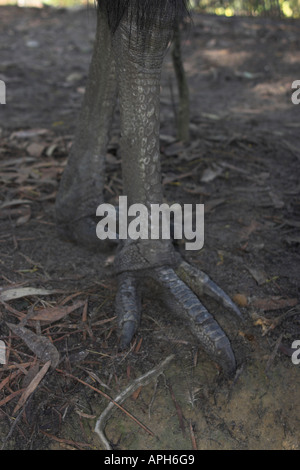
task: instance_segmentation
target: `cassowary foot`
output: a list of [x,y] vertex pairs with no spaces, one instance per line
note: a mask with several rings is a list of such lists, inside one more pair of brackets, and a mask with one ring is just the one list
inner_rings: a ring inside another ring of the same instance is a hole
[[205,273],[185,262],[172,246],[162,247],[156,252],[154,248],[149,260],[147,245],[143,246],[143,243],[132,243],[124,247],[116,257],[115,266],[118,276],[118,291],[116,299],[116,305],[120,334],[120,349],[127,348],[139,325],[141,314],[141,292],[142,282],[147,279],[151,279],[159,288],[161,299],[171,313],[182,319],[189,327],[190,331],[197,339],[200,345],[206,352],[223,370],[227,376],[231,376],[236,371],[236,360],[229,341],[226,335],[217,322],[200,301],[198,297],[206,294],[213,298],[236,315],[239,319],[243,319],[241,312],[225,292],[212,281]]
[[236,368],[236,361],[228,338],[217,322],[200,301],[201,295],[208,295],[243,320],[242,314],[227,294],[204,273],[199,269],[186,263],[168,240],[160,240],[126,241],[123,245],[117,240],[99,240],[96,235],[96,217],[84,217],[70,224],[58,224],[58,231],[61,237],[93,249],[106,249],[113,244],[118,244],[119,248],[114,265],[118,280],[118,290],[116,300],[116,312],[118,316],[120,335],[120,350],[128,347],[140,323],[141,311],[141,294],[143,281],[151,279],[159,290],[159,296],[170,312],[180,318],[188,325],[191,332],[196,338],[201,346],[213,360],[220,365],[226,375],[232,375]]

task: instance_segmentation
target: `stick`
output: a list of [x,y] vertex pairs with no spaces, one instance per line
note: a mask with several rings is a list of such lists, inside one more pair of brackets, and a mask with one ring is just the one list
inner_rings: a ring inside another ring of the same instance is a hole
[[115,398],[113,402],[109,403],[105,410],[101,414],[96,422],[95,431],[98,435],[102,445],[107,450],[113,450],[105,435],[105,428],[106,424],[116,405],[118,406],[119,404],[124,402],[137,389],[141,386],[145,386],[153,380],[160,375],[173,359],[175,356],[170,354],[165,360],[160,363],[154,368],[146,373],[135,380],[122,392]]

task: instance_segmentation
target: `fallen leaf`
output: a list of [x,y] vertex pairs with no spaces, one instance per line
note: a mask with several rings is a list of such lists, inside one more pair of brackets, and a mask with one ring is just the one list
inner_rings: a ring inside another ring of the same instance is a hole
[[48,361],[41,369],[30,383],[22,394],[16,406],[13,411],[14,415],[26,402],[29,397],[34,391],[37,387],[47,372],[51,364],[51,361]]
[[73,83],[82,79],[83,78],[83,74],[79,72],[74,72],[70,74],[66,77],[66,81],[69,83]]
[[209,113],[201,113],[201,116],[204,118],[217,121],[223,118],[225,116]]
[[235,294],[232,299],[238,306],[242,307],[246,307],[248,304],[248,300],[246,296],[247,295],[241,294]]
[[24,212],[16,221],[16,226],[20,226],[25,224],[30,220],[31,214],[31,210],[30,206],[25,206],[24,208]]
[[293,307],[297,305],[299,301],[297,298],[293,298],[283,299],[279,297],[275,296],[273,296],[273,297],[261,299],[255,299],[251,300],[251,305],[255,307],[256,308],[266,311],[282,309],[288,307]]
[[258,285],[262,285],[267,282],[268,277],[266,273],[262,270],[261,270],[254,268],[247,267],[248,270],[257,283]]
[[0,401],[0,407],[1,407],[7,403],[21,393],[23,393],[24,389],[20,389],[16,391],[11,393],[11,394],[6,397]]
[[202,182],[207,183],[212,181],[222,174],[224,170],[219,166],[215,165],[211,168],[207,168],[206,171],[205,169],[200,180]]
[[43,336],[37,335],[27,328],[9,323],[6,323],[8,327],[12,330],[12,332],[22,339],[28,347],[38,358],[44,362],[48,362],[50,360],[53,368],[55,368],[59,361],[59,354],[55,346],[51,343],[49,339]]
[[47,148],[46,153],[47,156],[50,157],[54,154],[55,151],[58,147],[59,146],[55,143],[51,145]]
[[36,160],[35,158],[29,157],[25,156],[27,157],[16,158],[12,158],[7,160],[2,160],[1,163],[1,168],[10,167],[17,168],[21,166],[21,164],[35,162]]
[[264,336],[269,330],[271,322],[271,320],[264,318],[260,317],[262,318],[258,318],[254,323],[254,326],[261,326],[262,330],[262,335]]
[[26,130],[23,130],[14,132],[11,134],[10,139],[17,138],[22,139],[26,139],[42,135],[49,133],[49,130],[47,129],[30,129]]
[[136,390],[135,390],[131,397],[135,402],[138,398],[141,392],[143,387],[141,386]]
[[236,77],[240,78],[244,78],[250,80],[262,77],[264,75],[260,72],[254,73],[246,71],[235,71],[234,73]]
[[14,200],[5,202],[0,206],[0,210],[1,210],[5,208],[19,205],[28,204],[32,204],[32,201],[23,199],[16,199]]
[[22,287],[20,288],[8,288],[1,291],[1,288],[0,291],[0,300],[3,301],[7,301],[24,297],[31,296],[46,295],[50,295],[56,293],[65,293],[64,291],[58,290],[50,290],[39,288],[26,287]]
[[34,157],[40,157],[44,150],[46,146],[46,144],[42,144],[34,142],[28,146],[26,150],[27,150],[28,154]]
[[52,323],[61,319],[72,312],[85,305],[85,301],[79,301],[74,304],[70,306],[62,307],[64,306],[49,308],[45,308],[40,310],[34,315],[30,318],[30,321],[40,321],[50,323]]
[[167,144],[171,144],[175,142],[176,140],[176,138],[174,136],[165,134],[160,134],[160,141],[163,143]]
[[87,414],[83,412],[82,412],[79,410],[75,410],[75,411],[80,417],[88,419],[94,419],[98,416],[94,415]]

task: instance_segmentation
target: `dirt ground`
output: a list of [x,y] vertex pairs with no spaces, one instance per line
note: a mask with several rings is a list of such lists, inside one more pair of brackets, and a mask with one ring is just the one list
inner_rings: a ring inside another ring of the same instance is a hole
[[[292,341],[300,340],[299,279],[300,208],[299,187],[300,150],[299,145],[300,107],[291,103],[292,82],[300,78],[300,21],[198,16],[184,40],[183,52],[191,97],[191,142],[186,146],[176,140],[175,117],[177,90],[170,54],[166,57],[162,87],[161,151],[165,195],[167,202],[205,203],[205,245],[200,252],[185,252],[186,259],[206,272],[239,303],[245,318],[244,325],[211,300],[203,299],[230,338],[238,363],[235,379],[226,380],[218,368],[197,345],[186,327],[151,297],[151,290],[145,294],[141,327],[129,351],[118,353],[114,303],[116,283],[112,268],[113,252],[95,253],[58,239],[55,228],[54,203],[58,185],[74,135],[76,121],[85,86],[95,27],[94,10],[23,9],[15,7],[0,7],[0,79],[6,82],[6,105],[0,105],[0,267],[1,271],[0,306],[0,337],[6,347],[6,364],[0,365],[0,433],[3,449],[104,449],[94,429],[95,421],[109,403],[103,392],[114,398],[136,379],[155,367],[172,353],[176,356],[163,373],[147,385],[138,387],[122,405],[138,419],[139,424],[118,408],[106,423],[105,434],[113,449],[199,450],[204,449],[300,449],[300,366],[292,362]],[[115,203],[122,190],[118,140],[119,128],[117,115],[107,155],[107,198]]]

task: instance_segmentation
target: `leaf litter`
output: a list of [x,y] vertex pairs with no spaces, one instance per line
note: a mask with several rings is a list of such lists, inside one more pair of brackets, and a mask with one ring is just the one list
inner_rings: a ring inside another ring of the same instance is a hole
[[[237,35],[241,36],[238,48],[250,47],[254,29],[263,40],[262,49],[269,47],[268,59],[274,70],[289,70],[278,54],[274,69],[273,52],[285,44],[296,54],[296,26],[268,23],[262,28],[257,19],[235,19],[235,30],[223,20],[202,16],[198,34],[187,48],[192,47],[191,76],[191,90],[195,98],[191,124],[192,142],[188,147],[175,140],[172,116],[162,120],[162,168],[168,199],[205,203],[208,231],[205,249],[193,258],[223,279],[246,313],[251,313],[247,328],[230,334],[238,357],[243,362],[243,371],[231,391],[232,400],[223,401],[225,386],[219,382],[219,372],[197,348],[188,336],[177,337],[182,328],[177,326],[176,340],[159,340],[167,329],[150,319],[157,318],[158,309],[148,302],[141,326],[141,338],[123,355],[116,350],[116,325],[113,302],[116,287],[110,279],[99,276],[92,257],[55,240],[53,206],[59,182],[73,138],[73,117],[77,112],[80,84],[68,84],[67,93],[49,96],[46,113],[41,107],[37,121],[30,115],[18,126],[8,120],[8,127],[0,130],[1,236],[1,274],[6,287],[0,290],[1,339],[5,341],[8,362],[0,368],[0,426],[8,420],[12,439],[8,446],[50,447],[51,443],[74,448],[96,448],[78,437],[83,430],[84,440],[90,442],[91,434],[86,434],[85,417],[99,416],[108,404],[90,386],[96,381],[99,387],[109,387],[111,395],[116,396],[138,377],[153,369],[170,351],[170,345],[176,345],[176,355],[185,358],[184,365],[165,370],[166,377],[171,374],[172,396],[170,402],[163,400],[164,380],[157,384],[152,395],[151,387],[139,387],[133,397],[127,397],[129,409],[134,397],[134,411],[143,420],[148,401],[152,407],[153,430],[167,448],[251,448],[267,446],[283,448],[299,447],[296,414],[298,399],[297,376],[289,358],[282,357],[283,346],[300,332],[299,313],[287,314],[290,308],[297,309],[295,262],[299,245],[299,226],[295,218],[299,212],[299,193],[296,162],[299,156],[292,108],[287,133],[284,137],[282,114],[288,100],[278,89],[277,99],[280,107],[280,123],[276,123],[276,109],[270,122],[267,110],[260,111],[262,96],[256,95],[256,86],[265,80],[257,74],[261,68],[260,58],[249,67],[243,64],[218,68],[216,55],[211,69],[209,53],[218,54],[222,64],[222,36],[229,42],[225,49],[235,48]],[[74,55],[81,52],[70,50],[70,35],[79,36],[89,51],[86,27],[82,25],[82,12],[75,13],[28,9],[22,11],[3,8],[1,36],[6,34],[5,17],[16,38],[20,38],[33,22],[40,45],[55,30],[63,54],[58,54],[52,39],[47,45],[50,59],[57,64],[56,74],[63,87],[74,70]],[[112,415],[108,424],[111,445],[131,449],[136,442],[140,449],[158,443],[148,434],[125,430],[121,432],[120,417]],[[121,190],[120,159],[114,143],[109,151],[107,192],[113,200]],[[184,387],[200,390],[192,409],[182,399]],[[201,55],[210,34],[214,34],[220,30],[220,52],[217,39],[207,50],[207,56]],[[50,83],[48,73],[36,81],[35,86],[43,94]],[[5,73],[15,75],[20,71],[10,58]],[[213,86],[204,79],[206,67],[214,82],[216,95],[206,88]],[[169,107],[175,104],[168,97],[166,79],[162,87],[163,98]],[[190,366],[186,359],[194,348],[193,365],[198,364],[189,377]],[[70,15],[78,27],[66,34],[63,25],[70,24]],[[268,45],[267,35],[274,28],[279,37]],[[82,407],[77,421],[73,421],[74,404]],[[190,440],[185,439],[179,429],[190,429]],[[59,352],[61,373],[50,366],[58,360]],[[82,54],[80,63],[88,65],[89,54]],[[12,87],[15,103],[19,101],[17,87]],[[106,254],[108,271],[114,255]],[[167,328],[172,328],[173,323],[166,317]],[[34,58],[28,58],[28,66],[34,65]],[[221,246],[224,255],[218,263]],[[68,421],[72,424],[67,430],[63,427]],[[235,95],[235,106],[228,100]],[[41,74],[49,69],[41,65]],[[25,264],[21,253],[29,257]],[[293,416],[288,412],[293,402]]]

